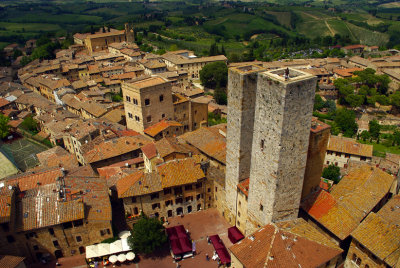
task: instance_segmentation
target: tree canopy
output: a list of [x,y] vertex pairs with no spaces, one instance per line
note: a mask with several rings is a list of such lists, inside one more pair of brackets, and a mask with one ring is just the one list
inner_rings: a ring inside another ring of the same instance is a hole
[[380,134],[381,127],[377,120],[376,119],[369,121],[369,132],[372,138],[373,137],[374,139],[378,139]]
[[349,137],[353,137],[356,132],[357,132],[358,126],[355,120],[356,117],[354,111],[346,109],[347,108],[341,108],[336,111],[336,114],[334,118],[334,121],[344,134],[344,136]]
[[5,116],[2,114],[0,114],[0,138],[3,139],[8,136],[10,127],[8,124],[9,120],[9,117]]
[[138,220],[138,222],[134,224],[131,232],[131,236],[128,237],[128,243],[135,253],[141,253],[148,254],[153,252],[167,242],[167,238],[162,222],[156,218],[149,218],[144,215]]
[[209,63],[204,66],[200,72],[200,79],[203,86],[210,88],[217,88],[226,87],[228,78],[228,70],[227,65],[223,62],[212,62],[214,63]]
[[336,166],[331,164],[323,170],[322,175],[323,178],[328,179],[334,181],[334,183],[338,183],[340,180],[340,168]]

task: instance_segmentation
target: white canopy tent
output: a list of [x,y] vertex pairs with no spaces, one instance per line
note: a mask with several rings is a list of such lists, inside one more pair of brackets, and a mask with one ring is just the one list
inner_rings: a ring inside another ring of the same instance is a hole
[[88,259],[92,258],[99,257],[98,253],[98,249],[97,245],[91,245],[86,247],[86,258]]
[[107,243],[103,243],[94,245],[86,246],[86,259],[94,258],[99,257],[105,256],[113,254],[117,254],[123,252],[131,251],[132,250],[130,246],[128,245],[127,238],[124,238],[117,240],[114,242],[109,244]]
[[109,244],[110,246],[110,254],[114,254],[119,253],[124,251],[123,249],[121,240],[117,240],[117,241],[112,242],[114,243]]

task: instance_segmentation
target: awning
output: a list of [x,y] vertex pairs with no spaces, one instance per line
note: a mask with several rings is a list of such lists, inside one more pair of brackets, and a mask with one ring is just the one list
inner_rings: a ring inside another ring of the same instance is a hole
[[166,229],[171,248],[174,255],[179,255],[184,254],[188,252],[192,252],[192,244],[189,238],[183,225],[172,227]]
[[86,259],[94,258],[99,256],[98,254],[98,250],[97,245],[89,245],[91,246],[86,246],[86,251],[85,249],[86,255]]
[[220,259],[223,264],[227,264],[231,262],[230,254],[228,252],[224,244],[220,238],[219,235],[212,235],[214,236],[210,236],[209,238],[215,249]]
[[233,244],[234,244],[243,239],[244,237],[244,236],[236,226],[235,226],[228,228],[228,237]]
[[110,254],[114,254],[119,253],[123,251],[122,243],[121,240],[118,240],[114,241],[114,242],[110,244]]

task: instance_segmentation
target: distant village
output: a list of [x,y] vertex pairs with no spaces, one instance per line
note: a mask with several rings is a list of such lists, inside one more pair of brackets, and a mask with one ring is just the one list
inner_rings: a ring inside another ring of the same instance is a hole
[[[15,267],[86,254],[86,248],[118,235],[117,230],[130,230],[142,213],[165,222],[174,217],[215,209],[232,226],[245,237],[227,247],[230,267],[398,267],[400,263],[400,208],[399,183],[400,155],[387,153],[385,157],[373,156],[373,145],[357,143],[356,139],[330,135],[331,127],[312,116],[315,88],[323,99],[336,100],[338,94],[333,80],[355,76],[354,72],[370,68],[391,78],[390,91],[398,91],[400,82],[400,50],[379,51],[377,47],[354,45],[340,48],[346,53],[354,56],[344,58],[294,59],[269,62],[251,62],[229,63],[224,55],[198,57],[190,50],[171,51],[158,55],[141,51],[135,43],[132,25],[126,24],[124,30],[109,29],[105,32],[74,34],[74,45],[57,52],[54,60],[35,60],[21,68],[19,56],[10,67],[0,67],[0,113],[10,118],[11,136],[3,141],[6,147],[20,136],[40,145],[47,139],[47,148],[32,153],[33,165],[25,161],[24,168],[18,166],[17,154],[0,149],[0,252],[0,263],[16,262]],[[223,62],[229,66],[228,105],[218,105],[209,90],[199,84],[200,72],[205,64]],[[341,179],[338,184],[321,177],[323,168],[330,165],[340,167]],[[29,40],[23,49],[14,43],[3,49],[11,59],[14,49],[31,52],[35,47],[35,40]],[[38,123],[38,133],[31,133],[19,127],[29,116]],[[226,123],[209,125],[209,113],[228,119]],[[368,115],[357,119],[358,131],[368,130]],[[22,144],[16,150],[25,150]]]

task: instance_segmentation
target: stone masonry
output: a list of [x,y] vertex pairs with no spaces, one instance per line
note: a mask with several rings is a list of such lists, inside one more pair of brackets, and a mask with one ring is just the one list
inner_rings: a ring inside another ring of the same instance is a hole
[[316,83],[316,77],[298,70],[289,69],[289,78],[285,79],[285,68],[272,71],[259,73],[258,75],[254,125],[254,133],[252,145],[252,151],[248,205],[248,222],[246,229],[251,232],[268,223],[294,219],[298,217],[299,205],[301,196],[306,163]]
[[250,166],[252,151],[252,145],[254,126],[254,115],[256,99],[257,81],[258,73],[262,70],[261,67],[254,65],[248,65],[229,69],[228,86],[228,100],[227,145],[226,161],[227,165],[226,170],[226,181],[225,185],[226,193],[226,201],[232,217],[226,217],[230,222],[236,214],[237,185],[241,181],[250,177]]

